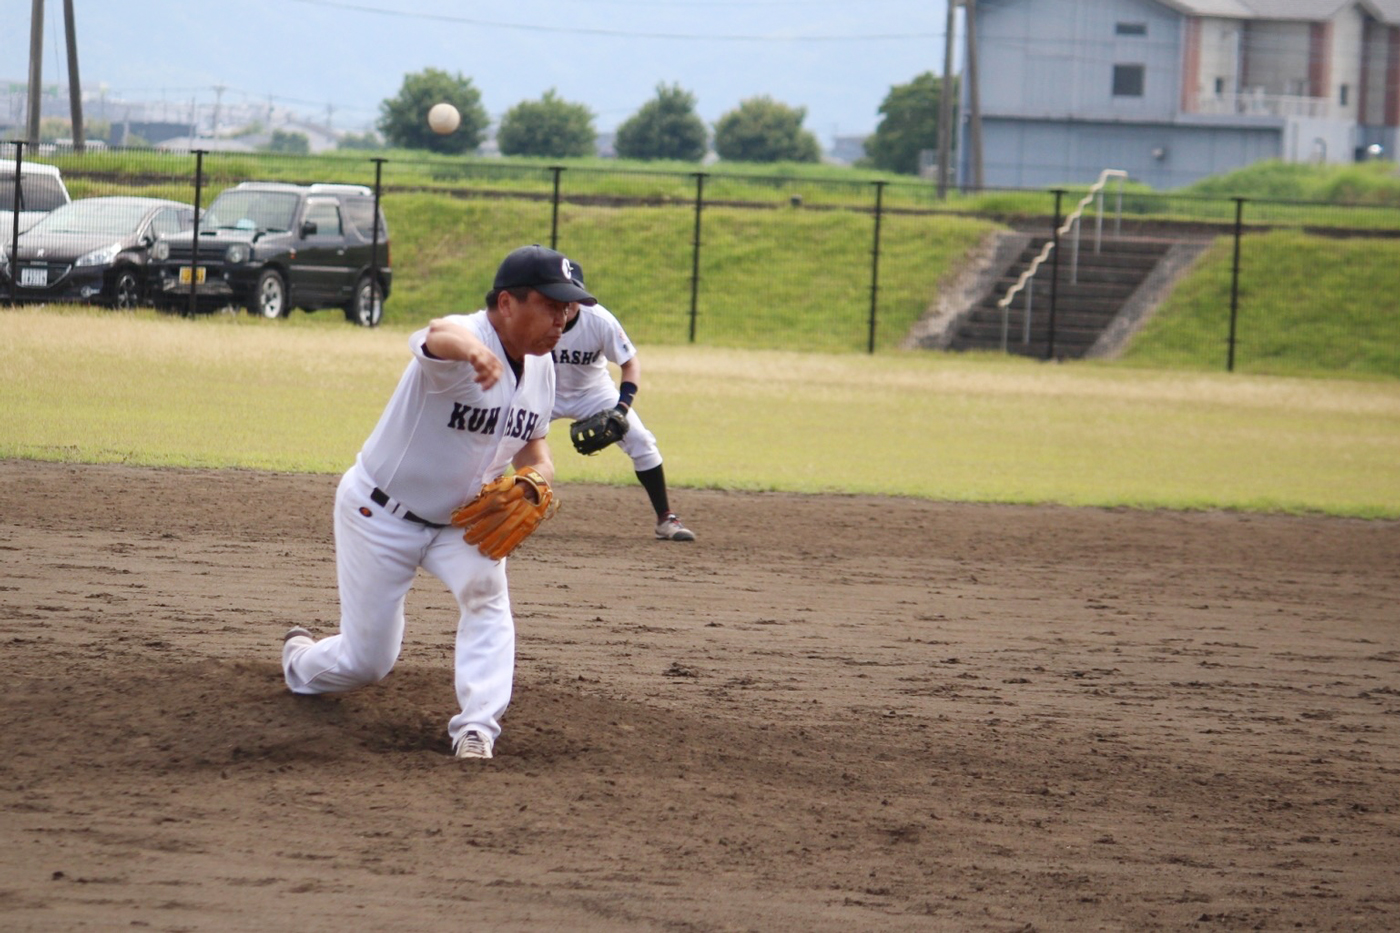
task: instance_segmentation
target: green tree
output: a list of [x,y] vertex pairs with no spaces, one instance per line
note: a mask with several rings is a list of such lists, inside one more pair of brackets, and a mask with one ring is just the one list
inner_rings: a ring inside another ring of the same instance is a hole
[[662,83],[657,86],[656,97],[643,105],[639,111],[622,123],[617,132],[614,144],[618,156],[644,160],[667,159],[694,162],[702,159],[706,151],[708,134],[705,124],[695,112],[696,96],[675,85],[668,87]]
[[715,127],[715,150],[722,159],[730,161],[757,162],[818,162],[820,157],[820,147],[814,135],[801,127],[807,113],[805,107],[792,108],[765,95],[742,101],[739,107],[722,115]]
[[304,155],[310,153],[310,146],[308,137],[303,133],[292,131],[274,130],[268,143],[265,148],[266,151],[281,153],[298,154]]
[[56,117],[41,117],[39,124],[40,141],[46,143],[52,143],[60,139],[71,139],[72,133],[72,122],[66,118]]
[[[47,141],[66,139],[71,141],[74,137],[71,120],[64,118],[42,118],[41,123],[41,138]],[[105,144],[110,140],[112,133],[111,122],[104,120],[87,119],[83,121],[84,144],[99,143]],[[52,136],[46,135],[52,132]]]
[[[407,74],[397,96],[380,102],[380,116],[376,125],[389,145],[413,149],[424,149],[443,154],[458,155],[474,151],[482,141],[490,119],[481,103],[480,93],[466,77],[430,67],[420,72]],[[440,101],[454,104],[461,116],[461,125],[450,134],[437,134],[427,124],[427,113],[432,106]]]
[[552,88],[539,101],[524,101],[514,106],[503,115],[497,131],[497,142],[502,154],[561,158],[591,155],[595,152],[596,138],[592,113],[586,106],[561,100]]
[[368,131],[362,134],[351,133],[347,132],[340,137],[337,142],[337,149],[348,150],[378,150],[383,148],[383,143],[379,136],[373,131]]
[[[885,170],[909,174],[919,174],[921,150],[936,150],[938,143],[938,123],[941,104],[942,79],[934,76],[931,71],[916,76],[910,83],[892,87],[878,110],[882,118],[874,134],[865,141],[865,149],[871,165]],[[956,113],[952,127],[956,127]]]

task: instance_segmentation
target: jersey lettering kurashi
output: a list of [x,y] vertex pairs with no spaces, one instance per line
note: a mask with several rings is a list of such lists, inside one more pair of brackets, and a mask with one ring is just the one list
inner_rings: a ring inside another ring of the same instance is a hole
[[379,421],[357,457],[360,465],[379,488],[422,518],[446,524],[454,510],[475,496],[483,483],[504,474],[521,446],[547,434],[555,388],[554,368],[549,356],[525,356],[518,381],[485,309],[471,314],[450,315],[448,319],[466,325],[503,362],[504,372],[491,390],[476,384],[474,367],[463,361],[434,359],[425,353],[426,327],[414,333],[409,340],[412,357]]
[[577,318],[566,330],[551,354],[557,374],[555,411],[601,387],[612,387],[612,382],[607,367],[608,362],[620,365],[632,359],[636,351],[619,321],[602,305],[580,306]]

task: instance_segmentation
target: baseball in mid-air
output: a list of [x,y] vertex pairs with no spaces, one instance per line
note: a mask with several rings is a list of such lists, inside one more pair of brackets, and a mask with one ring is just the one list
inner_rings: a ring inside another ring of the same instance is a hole
[[460,114],[456,107],[450,103],[441,102],[432,106],[428,112],[427,119],[430,127],[434,132],[444,135],[449,134],[456,130],[460,124]]

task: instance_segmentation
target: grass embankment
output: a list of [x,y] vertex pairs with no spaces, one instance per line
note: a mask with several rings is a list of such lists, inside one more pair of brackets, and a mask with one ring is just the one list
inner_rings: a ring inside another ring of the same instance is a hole
[[1400,208],[1400,175],[1393,160],[1378,160],[1361,163],[1337,164],[1291,163],[1275,160],[1265,160],[1234,171],[1203,179],[1182,189],[1184,193],[1206,197],[1243,198],[1339,205],[1379,205]]
[[[558,214],[559,247],[584,264],[590,285],[623,319],[636,343],[648,346],[698,344],[720,348],[865,351],[871,332],[871,187],[875,179],[890,182],[882,231],[874,341],[878,350],[891,350],[938,296],[938,287],[1000,221],[961,214],[900,213],[899,207],[929,206],[1014,213],[1045,211],[1045,192],[991,192],[930,200],[931,185],[893,175],[827,166],[713,166],[704,191],[714,203],[703,210],[698,288],[692,302],[694,166],[565,159],[564,194],[652,199],[646,206],[564,202]],[[1400,186],[1390,163],[1329,167],[1263,164],[1187,188],[1181,201],[1136,187],[1128,195],[1131,210],[1175,216],[1234,213],[1229,197],[1320,198],[1379,207],[1366,214],[1251,202],[1252,221],[1271,213],[1296,232],[1250,233],[1243,244],[1235,364],[1239,372],[1400,378],[1400,320],[1392,297],[1400,293],[1400,240],[1323,238],[1297,233],[1299,225],[1380,217],[1394,227]],[[524,242],[548,242],[555,220],[548,198],[553,161],[457,159],[387,152],[385,208],[392,228],[395,289],[386,307],[386,324],[412,327],[440,313],[477,308],[501,254]],[[1124,356],[1129,364],[1220,372],[1229,353],[1231,238],[1225,237],[1185,279]],[[189,171],[188,156],[127,151],[63,157],[75,195],[130,192],[189,198],[188,180],[161,175]],[[206,202],[224,184],[247,178],[373,182],[371,154],[341,153],[307,158],[272,155],[211,155]],[[720,206],[726,200],[773,205],[769,210]],[[538,200],[499,196],[530,191]],[[340,323],[334,311],[316,319]],[[816,205],[862,210],[813,210]]]
[[[708,205],[703,212],[699,268],[694,267],[695,215],[681,176],[614,173],[590,176],[590,197],[605,198],[625,184],[632,197],[656,198],[658,203],[599,206],[563,203],[558,214],[558,248],[585,266],[590,287],[623,317],[630,334],[638,343],[687,343],[691,338],[709,345],[840,352],[867,349],[871,336],[873,193],[861,183],[804,189],[799,180],[739,175],[713,184],[709,197],[775,203],[775,210]],[[478,309],[502,255],[519,245],[535,242],[549,244],[556,225],[549,201],[499,196],[501,191],[540,190],[545,177],[529,166],[476,165],[473,169],[501,177],[464,177],[472,167],[428,162],[405,168],[394,189],[382,199],[390,230],[394,287],[385,309],[385,323],[411,325],[446,312]],[[878,300],[873,336],[877,348],[894,348],[936,298],[938,285],[998,223],[988,219],[891,213],[882,217]],[[75,175],[70,185],[75,196],[122,193],[190,199],[181,182],[147,175],[138,185],[106,173],[94,180]],[[344,158],[315,165],[248,157],[230,165],[247,171],[206,188],[205,204],[236,177],[281,178],[303,179],[312,167],[345,181]],[[803,192],[843,192],[856,210],[812,210],[791,205],[791,196]],[[450,197],[449,185],[483,184],[492,196]],[[692,278],[698,270],[699,286],[692,294]],[[511,177],[511,167],[530,177]]]
[[[871,218],[852,212],[762,211],[712,207],[703,213],[704,235],[694,327],[696,342],[714,346],[839,351],[865,349],[870,332]],[[538,240],[540,229],[549,230],[548,206],[516,201],[459,201],[430,193],[386,198],[394,226],[395,287],[385,312],[388,323],[413,324],[444,312],[479,308],[501,256],[519,244]],[[693,212],[686,207],[630,207],[625,209],[567,206],[561,211],[559,246],[584,267],[590,289],[622,318],[632,339],[640,344],[686,343],[690,340]],[[997,224],[958,216],[928,220],[898,216],[887,218],[883,229],[876,348],[894,348],[937,296],[938,285]]]
[[[1400,239],[1344,239],[1310,236],[1291,230],[1249,235],[1241,244],[1235,355],[1236,372],[1400,379]],[[1234,239],[1221,237],[1176,288],[1128,348],[1122,359],[1127,364],[1220,371],[1228,355]]]
[[[840,352],[866,349],[870,322],[870,218],[853,212],[712,208],[705,210],[697,315],[691,319],[691,209],[683,207],[564,207],[560,214],[560,246],[581,262],[594,293],[621,316],[635,342],[644,346],[688,344],[693,323],[696,343],[720,347]],[[1391,296],[1400,295],[1400,240],[1309,236],[1294,230],[1249,235],[1242,244],[1235,361],[1237,371],[1264,374],[1400,378],[1400,318]],[[423,193],[391,196],[385,202],[393,227],[394,292],[386,306],[386,323],[412,327],[442,313],[479,308],[500,256],[549,228],[548,204],[514,200],[464,200]],[[876,350],[892,350],[938,296],[938,284],[958,269],[979,242],[1000,225],[972,217],[893,215],[883,222]],[[1184,279],[1124,355],[1125,364],[1219,372],[1227,364],[1233,239],[1224,236]],[[342,317],[331,311],[318,316],[338,324]]]
[[[808,355],[780,351],[647,347],[640,411],[661,440],[669,479],[677,486],[892,494],[961,501],[1316,512],[1365,517],[1400,517],[1400,384],[1175,373],[918,354]],[[294,326],[225,315],[191,321],[79,309],[21,309],[0,315],[0,456],[98,462],[336,472],[346,467],[373,426],[407,359],[406,329]],[[556,455],[562,482],[634,483],[628,459],[615,451],[587,459],[569,452],[556,425]]]

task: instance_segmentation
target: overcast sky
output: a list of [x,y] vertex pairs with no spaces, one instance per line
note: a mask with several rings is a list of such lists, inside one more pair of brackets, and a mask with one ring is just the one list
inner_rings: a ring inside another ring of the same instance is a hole
[[[335,127],[364,131],[377,119],[379,102],[397,93],[405,74],[435,67],[470,78],[493,117],[554,87],[563,99],[590,107],[598,130],[611,131],[654,95],[658,83],[676,83],[696,96],[698,114],[709,124],[747,98],[763,94],[808,112],[804,125],[828,146],[833,136],[870,134],[879,122],[878,108],[891,86],[943,68],[945,0],[224,0],[74,0],[82,87],[112,98],[213,103],[215,85],[224,85],[224,102],[274,102],[324,120],[329,107]],[[25,82],[29,72],[30,0],[0,0],[0,81]],[[45,0],[43,84],[67,86],[63,1]]]

